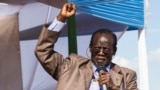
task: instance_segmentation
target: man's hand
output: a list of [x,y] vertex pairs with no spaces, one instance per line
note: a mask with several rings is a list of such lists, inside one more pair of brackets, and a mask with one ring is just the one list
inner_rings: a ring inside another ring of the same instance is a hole
[[110,74],[106,72],[101,70],[99,74],[99,76],[98,81],[100,85],[106,84],[107,86],[110,82]]
[[100,86],[102,86],[104,83],[109,89],[110,90],[120,90],[118,86],[117,88],[113,83],[112,81],[109,73],[101,70],[99,74],[99,76],[98,81]]
[[76,5],[73,3],[65,3],[62,8],[58,16],[57,15],[57,20],[64,22],[66,19],[74,15],[75,15],[76,11]]

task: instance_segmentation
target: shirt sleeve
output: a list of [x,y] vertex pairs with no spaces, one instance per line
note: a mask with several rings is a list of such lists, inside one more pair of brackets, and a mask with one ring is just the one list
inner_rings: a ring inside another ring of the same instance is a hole
[[53,22],[52,22],[48,28],[50,30],[60,32],[58,31],[62,31],[60,30],[67,24],[60,21],[56,20],[58,19],[56,17]]

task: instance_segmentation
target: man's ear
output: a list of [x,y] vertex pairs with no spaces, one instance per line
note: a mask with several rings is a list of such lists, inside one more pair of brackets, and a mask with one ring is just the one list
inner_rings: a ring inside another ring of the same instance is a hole
[[88,47],[88,48],[91,53],[91,46]]

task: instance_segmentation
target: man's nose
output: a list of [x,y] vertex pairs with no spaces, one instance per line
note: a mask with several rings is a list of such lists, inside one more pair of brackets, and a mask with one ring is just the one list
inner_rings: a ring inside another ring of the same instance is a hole
[[104,55],[104,49],[102,47],[99,52],[100,55]]

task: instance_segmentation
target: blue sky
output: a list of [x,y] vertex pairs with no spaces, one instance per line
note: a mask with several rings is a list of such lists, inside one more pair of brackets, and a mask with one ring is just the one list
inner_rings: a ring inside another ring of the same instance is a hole
[[[160,82],[159,78],[160,74],[160,70],[156,70],[160,68],[160,39],[159,41],[160,35],[160,4],[159,6],[160,1],[156,0],[150,0],[149,3],[149,17],[147,21],[148,22],[146,30],[146,42],[147,52],[148,64],[149,82],[149,90],[160,90],[159,84]],[[118,46],[117,56],[116,60],[121,59],[121,62],[117,62],[119,63],[137,71],[137,74],[139,74],[138,71],[138,42],[137,44],[138,38],[138,31],[129,31],[125,33],[119,41]]]

